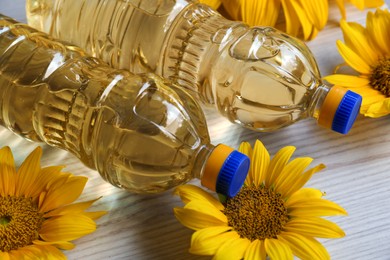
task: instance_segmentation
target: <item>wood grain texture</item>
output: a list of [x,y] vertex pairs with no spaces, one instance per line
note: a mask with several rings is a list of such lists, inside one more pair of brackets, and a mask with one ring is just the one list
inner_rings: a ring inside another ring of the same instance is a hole
[[[375,119],[364,118],[360,116],[350,134],[343,136],[318,127],[315,120],[305,120],[274,133],[256,133],[232,124],[212,110],[205,109],[213,144],[224,143],[237,148],[241,141],[248,141],[252,143],[257,139],[262,140],[272,155],[283,146],[292,145],[298,147],[295,156],[309,156],[314,158],[313,166],[319,163],[325,163],[327,168],[314,176],[307,186],[318,188],[327,193],[326,198],[338,203],[348,211],[349,216],[330,218],[345,230],[347,237],[336,240],[322,240],[334,260],[363,259],[390,259],[390,205],[389,201],[390,191],[390,117]],[[74,250],[65,252],[70,259],[209,259],[211,258],[189,255],[188,250],[192,232],[179,224],[174,217],[172,208],[182,203],[169,192],[160,195],[146,196],[130,194],[125,191],[118,189],[103,181],[97,173],[85,167],[73,156],[67,152],[43,145],[44,151],[42,166],[61,164],[67,164],[66,170],[78,175],[84,175],[90,178],[81,200],[104,196],[93,206],[92,210],[106,210],[110,212],[98,221],[99,226],[96,232],[76,241],[77,246]],[[340,17],[334,3],[331,2],[330,19],[326,29],[320,33],[316,39],[308,44],[317,60],[323,75],[330,74],[335,66],[342,62],[335,45],[336,39],[343,39],[338,24]],[[18,165],[37,145],[17,137],[6,129],[0,127],[0,146],[9,145],[13,150]],[[0,12],[25,22],[24,0],[0,0]],[[348,5],[348,20],[365,22],[365,14]]]

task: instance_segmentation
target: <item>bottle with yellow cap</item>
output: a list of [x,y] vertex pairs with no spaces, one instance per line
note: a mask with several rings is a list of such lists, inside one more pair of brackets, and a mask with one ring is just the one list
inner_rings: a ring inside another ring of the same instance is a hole
[[304,43],[270,27],[250,27],[240,22],[229,21],[207,6],[191,0],[88,0],[27,0],[27,13],[29,24],[54,36],[78,45],[94,56],[101,58],[115,67],[128,69],[134,72],[152,71],[185,87],[197,98],[208,104],[214,104],[221,114],[233,122],[257,131],[271,131],[290,125],[299,120],[306,118],[316,118],[319,124],[340,133],[347,133],[355,120],[361,103],[360,96],[350,91],[337,90],[324,85],[321,81],[317,65],[311,53]]
[[249,168],[249,158],[242,154],[222,144],[215,146],[210,143],[204,116],[198,104],[182,89],[151,73],[136,75],[124,70],[114,69],[97,59],[88,56],[75,46],[65,45],[48,37],[47,35],[0,14],[0,123],[17,134],[33,141],[40,141],[70,151],[88,166],[99,171],[102,177],[113,185],[138,193],[152,193],[161,192],[188,181],[193,178],[200,178],[203,185],[210,189],[227,196],[234,196],[242,186]]

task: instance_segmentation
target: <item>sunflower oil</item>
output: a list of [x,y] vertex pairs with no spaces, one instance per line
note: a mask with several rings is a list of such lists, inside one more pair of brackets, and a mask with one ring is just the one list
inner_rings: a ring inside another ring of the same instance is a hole
[[[102,59],[117,68],[124,68],[136,73],[148,71],[157,73],[186,88],[194,96],[207,104],[214,104],[221,114],[231,121],[257,131],[271,131],[290,125],[299,120],[309,117],[317,119],[319,124],[342,133],[348,132],[354,121],[360,106],[360,98],[357,94],[347,95],[338,91],[337,97],[327,98],[335,100],[330,108],[323,104],[331,88],[322,84],[315,60],[307,47],[300,41],[269,27],[249,27],[242,23],[227,20],[210,8],[195,1],[180,0],[27,0],[27,13],[29,24],[58,38],[66,40],[81,47],[94,56]],[[344,102],[348,103],[346,110]]]
[[[213,146],[210,142],[204,116],[198,104],[184,90],[153,74],[133,74],[124,70],[113,69],[98,59],[87,56],[80,48],[56,41],[44,34],[0,14],[0,123],[15,133],[33,141],[40,141],[70,151],[89,167],[98,170],[104,179],[117,186],[133,192],[144,193],[161,192],[186,182],[195,177],[200,178],[205,186],[218,192],[231,196],[241,188],[248,170],[249,158],[223,145]],[[215,159],[220,166],[217,170],[212,168]]]

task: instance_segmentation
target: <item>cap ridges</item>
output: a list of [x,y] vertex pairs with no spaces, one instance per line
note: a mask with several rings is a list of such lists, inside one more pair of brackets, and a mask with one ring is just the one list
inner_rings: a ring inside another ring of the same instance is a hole
[[216,184],[216,192],[223,194],[229,197],[234,197],[238,193],[242,186],[246,178],[249,168],[250,162],[249,158],[245,155],[237,151],[233,151],[226,159],[219,173],[218,178]]
[[335,113],[332,124],[332,130],[344,134],[348,133],[352,127],[354,123],[359,112],[362,100],[361,96],[353,92],[348,90],[341,101]]

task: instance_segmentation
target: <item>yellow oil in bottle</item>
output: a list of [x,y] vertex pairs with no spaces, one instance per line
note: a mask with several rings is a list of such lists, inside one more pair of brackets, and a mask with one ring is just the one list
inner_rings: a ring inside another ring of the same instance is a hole
[[[51,145],[70,151],[88,166],[98,170],[104,179],[115,185],[133,192],[146,193],[161,192],[186,182],[195,177],[202,178],[205,174],[204,169],[210,155],[215,149],[210,143],[204,116],[198,104],[183,90],[153,74],[136,75],[124,70],[114,69],[97,59],[85,55],[81,49],[55,41],[44,34],[0,15],[0,123],[16,133],[34,141],[43,141]],[[245,179],[246,174],[245,169],[242,175]]]
[[[29,24],[54,36],[80,46],[93,56],[101,58],[115,68],[124,68],[136,73],[140,72],[151,71],[171,80],[189,91],[193,96],[207,104],[214,104],[221,114],[233,122],[257,131],[272,131],[290,125],[299,120],[310,117],[319,120],[321,109],[323,116],[335,117],[334,123],[338,125],[341,117],[347,118],[340,129],[329,124],[321,124],[333,130],[344,133],[348,132],[352,122],[356,117],[356,108],[340,117],[331,110],[322,109],[322,104],[331,88],[322,84],[316,62],[307,47],[300,41],[269,27],[250,27],[242,23],[229,21],[222,17],[215,11],[197,1],[175,0],[27,0],[27,12]],[[361,106],[357,100],[354,107]]]

